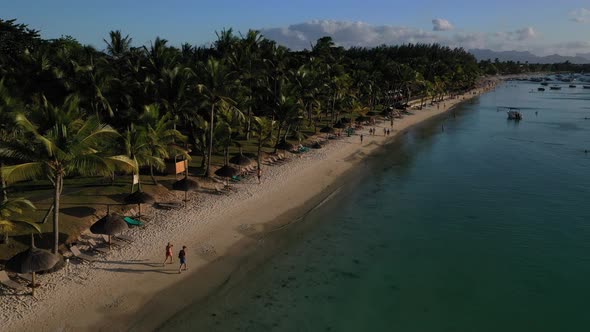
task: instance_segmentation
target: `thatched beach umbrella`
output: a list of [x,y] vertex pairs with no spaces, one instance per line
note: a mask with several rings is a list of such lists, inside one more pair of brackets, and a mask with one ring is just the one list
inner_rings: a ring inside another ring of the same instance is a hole
[[125,197],[125,202],[128,204],[137,204],[139,212],[138,216],[138,220],[141,220],[141,204],[150,204],[154,202],[154,198],[149,194],[142,191],[137,191]]
[[221,177],[231,178],[239,174],[239,171],[235,168],[232,167],[228,165],[224,165],[224,166],[215,171],[215,174]]
[[31,286],[32,290],[32,295],[34,296],[36,286],[35,281],[35,276],[36,272],[44,271],[52,269],[60,260],[58,256],[48,251],[36,248],[33,243],[30,248],[14,256],[7,261],[5,265],[6,269],[16,273],[32,273],[32,282]]
[[249,158],[241,154],[238,154],[229,159],[229,162],[236,165],[241,166],[247,166],[253,163],[253,161]]
[[334,128],[329,126],[326,126],[320,129],[321,134],[322,133],[332,133],[334,132]]
[[359,122],[365,122],[369,120],[370,120],[370,118],[365,116],[360,116],[356,118],[356,121]]
[[125,221],[122,216],[115,214],[109,214],[104,217],[100,219],[96,222],[90,227],[90,231],[94,234],[103,234],[109,236],[109,246],[110,244],[110,237],[113,235],[119,234],[128,229],[129,227]]
[[345,124],[342,122],[338,122],[332,127],[338,129],[342,129],[346,128],[346,124]]
[[173,183],[172,188],[175,190],[180,191],[184,191],[185,195],[184,202],[186,207],[187,197],[187,192],[190,190],[195,190],[199,188],[199,183],[187,177],[186,177],[182,179]]
[[289,151],[293,149],[294,147],[292,144],[284,140],[280,141],[275,147],[280,150]]

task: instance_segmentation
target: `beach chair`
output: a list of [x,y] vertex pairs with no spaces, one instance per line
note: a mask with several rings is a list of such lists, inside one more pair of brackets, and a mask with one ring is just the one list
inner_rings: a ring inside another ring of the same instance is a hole
[[23,285],[10,279],[4,270],[0,271],[0,284],[11,289],[19,291],[25,291],[26,289]]
[[110,250],[107,248],[100,247],[94,240],[95,239],[88,239],[88,244],[89,244],[91,249],[98,252],[103,253],[109,253]]
[[[123,246],[127,244],[128,243],[117,239],[115,236],[111,236],[110,240],[110,244],[113,245],[119,246]],[[108,245],[109,242],[109,236],[107,235],[102,235],[103,238]]]
[[182,208],[184,206],[180,203],[172,202],[157,202],[156,204],[155,202],[155,207],[159,209],[167,210],[178,209]]
[[76,246],[72,246],[71,245],[70,250],[75,257],[81,260],[89,262],[93,262],[97,259],[93,256],[82,253],[78,247]]
[[134,239],[132,237],[124,235],[118,235],[114,237],[116,238],[116,239],[124,241],[130,243],[134,242]]
[[271,157],[266,160],[266,164],[270,166],[274,165],[274,164],[278,163],[279,160],[278,159],[276,156],[273,156]]
[[140,227],[144,226],[144,223],[138,220],[134,219],[130,217],[123,217],[124,221],[130,226],[136,226]]
[[220,188],[217,186],[215,186],[215,193],[219,195],[228,195],[229,193],[229,191],[224,188],[226,187]]
[[26,273],[20,274],[22,273],[17,273],[17,276],[27,282],[32,283],[32,274],[30,273]]
[[[145,221],[149,221],[150,219],[150,217],[145,215],[139,215],[139,213],[133,208],[129,210],[129,215],[128,217],[133,219],[137,219],[139,218],[145,220]],[[156,204],[158,204],[157,202]]]

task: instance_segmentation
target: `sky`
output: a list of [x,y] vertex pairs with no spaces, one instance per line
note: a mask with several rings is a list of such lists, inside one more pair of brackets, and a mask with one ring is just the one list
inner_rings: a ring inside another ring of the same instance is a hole
[[103,41],[111,30],[119,30],[132,37],[134,46],[147,45],[158,36],[177,46],[184,42],[202,46],[216,39],[215,32],[229,27],[245,33],[249,28],[259,30],[267,37],[294,49],[308,48],[319,37],[331,35],[337,44],[344,46],[370,46],[413,42],[438,43],[467,48],[487,48],[499,51],[504,50],[529,51],[537,55],[590,53],[590,1],[566,0],[491,0],[487,1],[471,0],[355,0],[218,0],[214,1],[204,0],[117,0],[88,1],[80,0],[30,0],[26,1],[4,0],[0,2],[0,19],[16,18],[18,22],[27,24],[32,28],[40,30],[43,38],[54,38],[69,35],[84,43],[104,50],[105,45]]

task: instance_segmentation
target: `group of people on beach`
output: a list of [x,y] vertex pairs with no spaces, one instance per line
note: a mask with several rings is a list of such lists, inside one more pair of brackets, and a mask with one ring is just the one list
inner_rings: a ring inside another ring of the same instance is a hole
[[[390,129],[384,128],[383,129],[384,136],[389,136],[391,132]],[[372,135],[376,135],[376,128],[369,128],[369,134]],[[361,137],[361,141],[362,143],[362,139]]]
[[[188,269],[186,261],[186,246],[183,246],[181,250],[180,251],[179,250],[178,257],[180,264],[178,272],[180,274],[182,270],[188,270]],[[173,244],[169,242],[166,246],[166,257],[163,266],[170,260],[169,264],[173,264]]]

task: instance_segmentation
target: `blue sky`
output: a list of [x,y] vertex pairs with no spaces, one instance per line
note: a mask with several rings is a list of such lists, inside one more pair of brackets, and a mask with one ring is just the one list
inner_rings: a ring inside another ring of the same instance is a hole
[[[376,43],[417,42],[442,42],[453,46],[486,47],[501,50],[514,49],[531,51],[538,54],[590,52],[590,44],[587,37],[590,32],[590,2],[573,0],[564,1],[530,0],[463,1],[459,0],[404,0],[356,0],[325,1],[317,0],[261,0],[257,1],[219,0],[215,1],[149,0],[107,0],[91,2],[82,0],[35,0],[23,1],[8,0],[0,2],[0,19],[15,18],[41,31],[45,39],[69,34],[84,43],[103,49],[103,40],[110,30],[119,29],[132,36],[136,45],[147,44],[157,36],[167,38],[174,46],[184,42],[203,44],[215,39],[215,31],[230,26],[236,30],[261,29],[268,36],[294,48],[303,47],[318,35],[333,34],[341,45],[371,46]],[[445,31],[433,31],[433,18],[448,21]]]

